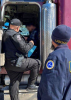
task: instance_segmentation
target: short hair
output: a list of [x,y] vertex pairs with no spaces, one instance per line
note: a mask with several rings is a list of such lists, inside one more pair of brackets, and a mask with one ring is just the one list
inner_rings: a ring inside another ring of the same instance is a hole
[[31,25],[35,27],[36,27],[36,24],[31,22],[32,23],[28,23],[27,22],[26,27],[28,26],[32,26]]

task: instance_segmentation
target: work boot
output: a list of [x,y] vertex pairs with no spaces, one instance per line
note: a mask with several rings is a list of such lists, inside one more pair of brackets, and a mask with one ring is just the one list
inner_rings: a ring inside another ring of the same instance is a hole
[[34,84],[30,85],[27,87],[27,89],[32,90],[37,90],[38,88],[39,87]]

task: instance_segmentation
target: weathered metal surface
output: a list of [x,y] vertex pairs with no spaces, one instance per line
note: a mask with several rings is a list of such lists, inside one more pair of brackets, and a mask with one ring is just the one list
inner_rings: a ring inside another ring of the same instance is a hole
[[[37,90],[32,90],[34,91],[30,90],[24,89],[25,87],[24,86],[20,86],[19,93],[19,100],[37,100]],[[4,89],[4,100],[10,100],[9,89],[8,91],[9,87],[7,85]]]
[[1,67],[0,74],[7,74],[6,70],[4,67],[2,69]]
[[2,57],[1,53],[2,43],[2,36],[3,32],[0,28],[0,72],[1,70],[1,65],[3,65],[3,62],[1,57]]
[[[68,26],[71,27],[71,20],[70,22],[71,18],[71,8],[70,10],[71,4],[71,0],[57,0],[57,10],[58,8],[57,14],[57,18],[58,24],[57,22],[58,25],[63,24]],[[71,38],[68,44],[68,45],[71,50]]]
[[0,30],[0,40],[2,40],[2,30]]
[[[37,100],[37,92],[29,92],[29,93],[25,90],[21,90],[19,91],[24,93],[19,93],[19,100]],[[4,96],[4,100],[10,100],[10,95],[9,94],[5,94]],[[10,93],[8,91],[4,91],[4,93]]]
[[4,100],[4,91],[0,91],[0,100]]
[[[29,75],[23,75],[21,81],[21,83],[28,84],[28,81]],[[8,75],[6,75],[4,80],[5,84],[5,85],[9,85],[10,83],[10,79]],[[39,75],[36,81],[36,83],[40,83],[41,77],[41,75]]]
[[4,66],[5,60],[5,54],[3,53],[4,54],[0,54],[0,66]]
[[[37,100],[37,90],[28,90],[24,88],[28,85],[20,85],[19,90],[19,100]],[[0,100],[10,100],[9,90],[9,86],[5,86],[5,88],[4,86],[0,92]]]
[[2,38],[3,31],[0,29],[0,52],[1,54],[1,50]]

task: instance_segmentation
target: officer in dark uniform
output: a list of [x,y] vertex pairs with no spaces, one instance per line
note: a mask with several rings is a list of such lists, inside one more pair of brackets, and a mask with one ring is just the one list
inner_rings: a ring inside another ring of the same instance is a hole
[[70,51],[67,45],[68,41],[70,40],[71,28],[67,26],[63,25],[60,25],[58,26],[53,30],[52,35],[52,43],[54,48],[55,48],[53,52],[49,54],[48,58],[46,60],[45,65],[42,76],[38,91],[38,100],[71,100],[71,49]]
[[32,59],[27,57],[28,51],[33,47],[34,43],[31,39],[31,41],[28,42],[30,43],[26,43],[25,39],[20,35],[19,30],[19,29],[21,25],[21,21],[18,19],[12,19],[10,23],[10,29],[7,30],[3,35],[3,52],[5,52],[5,67],[10,78],[10,86],[9,88],[11,100],[19,100],[18,97],[19,84],[20,82],[24,71],[26,71],[30,70],[30,76],[28,82],[28,87],[26,88],[31,89],[36,89],[39,88],[35,85],[34,84],[38,75],[39,70],[41,65],[40,61],[36,59]]

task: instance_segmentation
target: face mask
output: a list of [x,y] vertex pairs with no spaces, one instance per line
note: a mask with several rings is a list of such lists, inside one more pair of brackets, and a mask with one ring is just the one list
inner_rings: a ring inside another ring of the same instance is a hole
[[54,50],[55,48],[53,44],[52,43],[51,49]]

